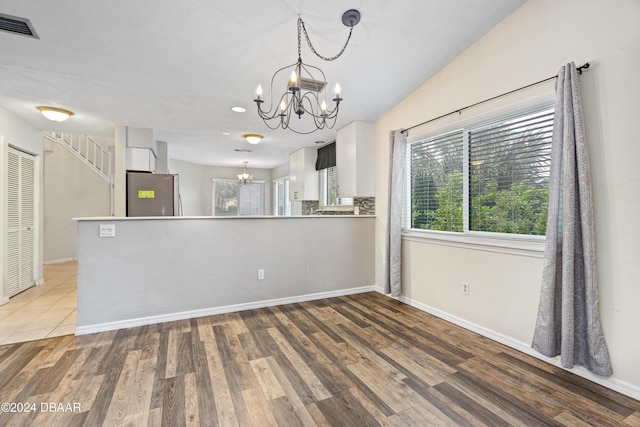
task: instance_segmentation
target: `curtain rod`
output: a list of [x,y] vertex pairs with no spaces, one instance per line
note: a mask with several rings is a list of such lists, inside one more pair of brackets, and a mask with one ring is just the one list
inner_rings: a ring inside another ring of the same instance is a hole
[[[412,126],[402,130],[402,133],[408,134],[409,130],[413,129],[456,113],[461,113],[462,111],[476,106],[496,99],[528,88],[557,78],[557,75],[552,76],[536,82],[501,94],[452,111],[448,113],[442,115],[423,122]],[[590,65],[588,62],[577,68],[580,75],[582,72],[590,67]]]

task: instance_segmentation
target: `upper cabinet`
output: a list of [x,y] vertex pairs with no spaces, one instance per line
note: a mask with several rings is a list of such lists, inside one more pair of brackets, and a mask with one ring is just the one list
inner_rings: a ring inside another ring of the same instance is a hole
[[319,200],[319,175],[315,168],[317,153],[317,149],[313,147],[304,147],[290,154],[289,189],[289,194],[290,201],[315,200]]
[[156,158],[155,153],[151,149],[135,147],[126,147],[126,171],[155,172],[156,168]]
[[375,151],[374,130],[374,124],[370,122],[355,121],[338,130],[336,138],[336,162],[339,191],[339,197],[343,198],[356,197],[374,197],[375,193],[374,160]]
[[154,138],[153,129],[143,128],[138,128],[126,126],[123,128],[126,148],[125,163],[126,170],[131,171],[135,171],[154,172],[156,168],[157,150],[157,143]]

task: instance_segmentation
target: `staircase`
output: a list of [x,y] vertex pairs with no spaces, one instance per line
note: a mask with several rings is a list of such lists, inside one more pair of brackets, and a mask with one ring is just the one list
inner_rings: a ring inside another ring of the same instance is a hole
[[78,158],[82,161],[107,182],[111,184],[111,154],[89,136],[58,132],[44,132],[44,136],[50,140],[61,144],[70,151]]

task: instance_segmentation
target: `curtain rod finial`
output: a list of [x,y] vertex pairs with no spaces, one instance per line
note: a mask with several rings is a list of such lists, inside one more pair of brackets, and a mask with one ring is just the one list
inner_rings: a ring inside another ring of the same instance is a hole
[[589,69],[590,65],[588,62],[579,67],[577,69],[580,75],[581,74],[583,73],[583,70],[585,70]]

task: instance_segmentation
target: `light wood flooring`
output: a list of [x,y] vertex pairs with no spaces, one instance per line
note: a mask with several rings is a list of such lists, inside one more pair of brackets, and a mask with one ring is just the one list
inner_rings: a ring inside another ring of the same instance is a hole
[[[80,425],[175,426],[431,426],[461,425],[466,426],[586,426],[640,426],[640,402],[614,392],[377,293],[357,295],[207,317],[76,337],[67,336],[0,346],[0,402],[36,403],[37,411],[0,414],[0,426]],[[42,411],[42,403],[62,404],[66,412]]]

